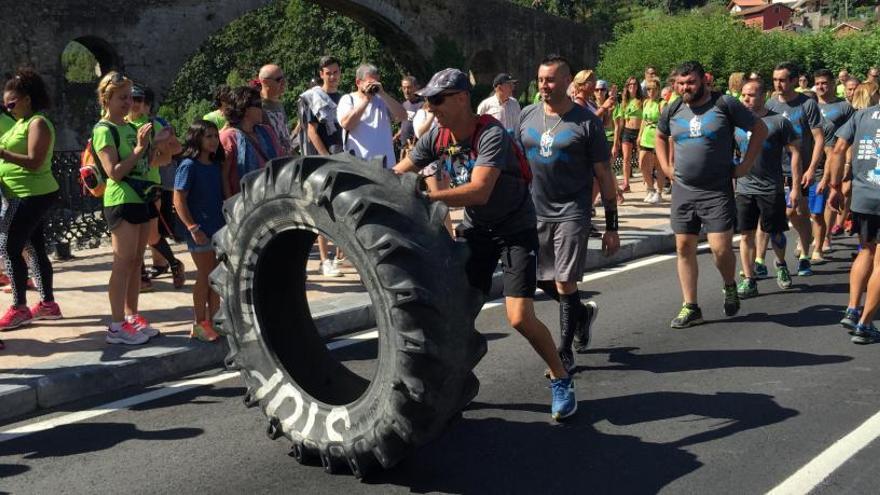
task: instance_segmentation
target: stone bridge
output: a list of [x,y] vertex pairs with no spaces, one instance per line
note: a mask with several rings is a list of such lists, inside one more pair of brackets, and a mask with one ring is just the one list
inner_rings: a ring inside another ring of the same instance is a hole
[[[241,15],[268,4],[273,0],[137,0],[132,2],[113,0],[0,0],[4,21],[0,34],[0,73],[10,72],[19,65],[31,64],[46,78],[52,89],[55,105],[53,114],[58,130],[58,149],[75,149],[81,145],[94,115],[94,85],[77,85],[65,82],[60,55],[73,39],[89,48],[96,57],[103,73],[114,68],[123,69],[129,76],[154,88],[160,96],[169,88],[181,67],[210,35]],[[489,85],[496,72],[507,71],[522,80],[532,80],[537,62],[546,53],[555,52],[568,56],[576,65],[593,66],[598,42],[586,26],[517,6],[505,0],[313,0],[318,4],[335,10],[359,22],[385,46],[412,73],[424,77],[432,67],[431,62],[441,50],[453,48],[465,56],[467,67],[480,83]]]

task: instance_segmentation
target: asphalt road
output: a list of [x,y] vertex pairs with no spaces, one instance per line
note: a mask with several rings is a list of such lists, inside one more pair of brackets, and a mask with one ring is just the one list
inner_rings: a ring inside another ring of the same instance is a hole
[[[555,425],[549,419],[549,391],[542,365],[523,339],[508,329],[501,306],[484,310],[476,325],[489,339],[489,352],[476,369],[482,385],[478,397],[440,439],[422,449],[394,469],[359,482],[349,475],[327,475],[320,467],[299,465],[289,454],[286,442],[267,439],[263,414],[241,404],[242,387],[237,378],[4,442],[0,426],[0,492],[21,493],[430,493],[762,493],[772,489],[880,410],[880,387],[877,380],[879,346],[855,346],[837,322],[846,301],[849,250],[840,250],[810,278],[795,278],[795,288],[783,294],[771,279],[759,283],[761,296],[744,302],[740,315],[726,320],[722,313],[720,278],[707,255],[701,255],[701,304],[708,324],[681,331],[668,328],[681,303],[673,261],[667,260],[583,284],[601,306],[590,353],[578,356],[577,392],[580,412],[567,424]],[[880,465],[880,442],[875,441],[846,462],[816,489],[815,493],[878,493],[876,474]],[[369,370],[376,343],[368,341],[336,352],[354,367]],[[558,327],[556,303],[540,299],[537,314],[554,329]]]

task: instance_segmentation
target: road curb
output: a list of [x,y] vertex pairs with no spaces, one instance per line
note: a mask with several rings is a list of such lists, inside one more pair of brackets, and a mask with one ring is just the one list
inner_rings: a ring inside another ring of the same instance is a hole
[[[221,366],[228,351],[225,341],[217,344],[206,344],[181,336],[163,336],[153,345],[141,348],[124,349],[118,358],[107,361],[105,356],[99,356],[90,363],[74,363],[69,360],[48,363],[38,370],[30,370],[30,375],[0,374],[0,421],[7,421],[43,409],[57,407],[70,402],[132,386],[146,385],[163,381],[188,373],[216,366]],[[621,232],[621,248],[612,258],[601,255],[601,239],[590,239],[587,261],[587,270],[592,271],[647,256],[674,250],[674,236],[668,228]],[[375,325],[375,317],[369,296],[365,293],[340,299],[341,303],[325,305],[315,308],[315,322],[320,334],[327,339],[338,337]],[[501,272],[495,272],[490,299],[502,296]]]

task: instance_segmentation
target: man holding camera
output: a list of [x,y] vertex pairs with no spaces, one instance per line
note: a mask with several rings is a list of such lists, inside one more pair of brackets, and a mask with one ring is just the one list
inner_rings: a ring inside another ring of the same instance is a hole
[[395,161],[391,124],[392,118],[396,123],[407,119],[407,113],[403,106],[392,97],[386,93],[379,79],[378,69],[372,64],[361,64],[356,71],[356,91],[342,97],[337,108],[337,117],[344,131],[343,136],[344,149],[361,158],[368,159],[383,156],[385,166],[390,167]]

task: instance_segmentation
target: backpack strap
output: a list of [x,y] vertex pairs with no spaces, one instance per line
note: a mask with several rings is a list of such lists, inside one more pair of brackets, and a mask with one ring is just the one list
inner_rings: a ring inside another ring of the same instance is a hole
[[[94,134],[94,130],[101,127],[108,129],[114,142],[118,154],[121,143],[121,139],[117,128],[108,122],[102,120],[97,122],[93,128],[92,134]],[[105,175],[106,174],[92,142],[90,137],[89,148],[90,152],[99,172]]]
[[449,146],[452,140],[452,137],[450,129],[446,127],[438,127],[438,131],[435,137],[434,143],[433,147],[435,155],[439,157],[444,153]]
[[[531,169],[523,151],[515,139],[510,138],[510,142],[513,149],[514,155],[519,165],[520,173],[520,177],[526,184],[530,184],[532,177]],[[479,139],[483,131],[492,123],[497,123],[503,126],[496,118],[488,114],[482,114],[478,119],[476,128],[472,138],[472,149],[475,155],[479,153],[478,148]]]

